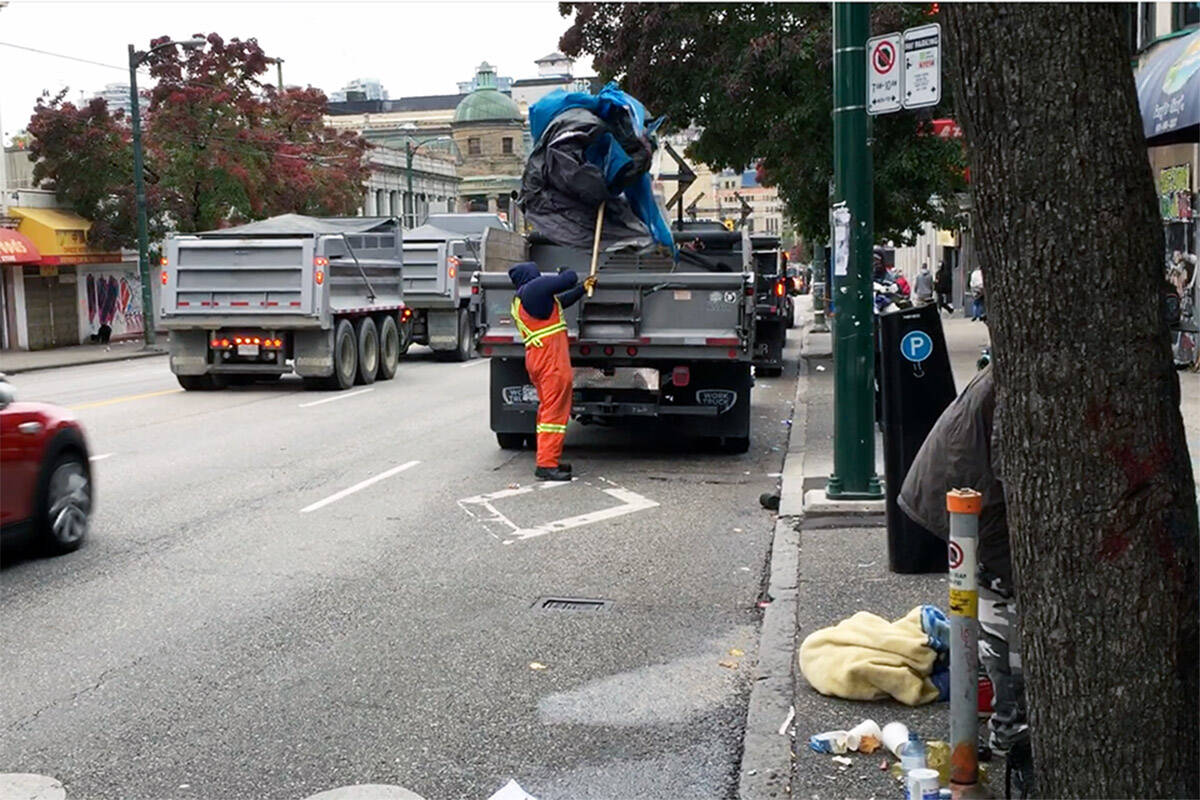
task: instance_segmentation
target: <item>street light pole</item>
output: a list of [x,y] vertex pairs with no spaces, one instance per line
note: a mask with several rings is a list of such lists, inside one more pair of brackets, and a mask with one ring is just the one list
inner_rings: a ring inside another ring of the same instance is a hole
[[831,498],[852,499],[880,499],[883,493],[875,469],[874,403],[874,321],[871,264],[873,241],[872,155],[867,145],[866,80],[865,44],[868,37],[870,8],[868,3],[835,2],[833,12],[834,54],[834,136],[835,202],[844,203],[850,219],[846,274],[834,276],[836,313],[833,323],[834,385],[834,469],[827,482],[826,495]]
[[[408,204],[412,210],[411,219],[411,227],[415,227],[416,217],[416,203],[413,191],[413,164],[415,154],[421,147],[430,142],[445,140],[449,137],[441,136],[436,136],[420,141],[414,145],[411,139],[406,140],[406,173]],[[407,214],[404,227],[409,228]]]
[[144,342],[147,348],[154,346],[156,342],[153,308],[151,279],[148,258],[148,228],[140,122],[139,98],[137,84],[137,69],[144,56],[136,51],[131,43],[128,47],[129,59],[132,133],[139,274],[141,283],[142,295]]
[[190,50],[202,46],[207,42],[202,37],[189,40],[163,42],[144,53],[137,51],[133,44],[128,45],[130,80],[132,139],[133,151],[139,273],[142,286],[142,298],[145,347],[152,347],[155,343],[153,297],[149,266],[147,208],[144,181],[144,169],[141,136],[139,95],[137,85],[137,69],[149,55],[161,49],[180,45]]

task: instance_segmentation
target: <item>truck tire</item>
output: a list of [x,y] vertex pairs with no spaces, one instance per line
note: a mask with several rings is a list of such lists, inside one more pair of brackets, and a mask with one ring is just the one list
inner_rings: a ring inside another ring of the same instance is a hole
[[469,314],[466,309],[459,309],[457,316],[457,322],[456,345],[454,349],[434,351],[435,360],[445,362],[464,362],[471,359],[473,352],[473,338],[471,330]]
[[325,388],[335,390],[342,390],[349,389],[354,384],[357,373],[357,357],[358,349],[354,328],[350,321],[346,319],[340,319],[335,326],[333,354],[334,367],[333,372],[325,381]]
[[527,435],[522,433],[507,433],[497,432],[496,436],[499,447],[505,450],[520,450],[524,449]]
[[374,321],[371,317],[361,317],[355,323],[355,337],[357,345],[357,373],[355,382],[362,385],[368,385],[375,382],[378,372],[380,353],[378,330]]
[[778,377],[782,375],[783,370],[783,366],[764,366],[762,367],[756,367],[755,372],[756,376],[765,378]]
[[379,365],[377,378],[382,381],[392,379],[396,374],[401,353],[399,331],[395,319],[392,315],[383,315],[377,324],[379,333]]
[[186,391],[207,391],[227,388],[229,381],[228,376],[209,374],[200,375],[176,375],[177,379],[181,387]]

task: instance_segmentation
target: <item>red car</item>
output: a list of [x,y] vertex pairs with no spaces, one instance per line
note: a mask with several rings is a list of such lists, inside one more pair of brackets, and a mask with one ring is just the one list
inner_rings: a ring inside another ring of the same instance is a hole
[[16,401],[13,387],[0,376],[0,531],[6,542],[11,538],[29,538],[46,553],[59,554],[77,550],[86,536],[93,503],[93,490],[87,441],[82,427],[68,410],[51,404]]

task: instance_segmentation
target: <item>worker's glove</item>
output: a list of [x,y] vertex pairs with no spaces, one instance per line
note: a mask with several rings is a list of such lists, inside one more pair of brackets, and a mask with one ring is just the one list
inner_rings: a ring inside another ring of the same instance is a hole
[[593,275],[590,275],[584,279],[583,283],[583,287],[587,290],[591,291],[594,287],[597,281],[597,276]]

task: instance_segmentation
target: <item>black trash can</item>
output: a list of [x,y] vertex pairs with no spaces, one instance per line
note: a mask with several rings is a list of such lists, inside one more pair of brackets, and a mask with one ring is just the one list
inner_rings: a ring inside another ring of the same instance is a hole
[[923,442],[942,412],[957,397],[940,317],[936,303],[882,314],[877,318],[886,491],[886,508],[889,568],[894,572],[907,574],[945,572],[947,568],[947,547],[946,542],[908,518],[898,506],[897,497],[906,474]]

